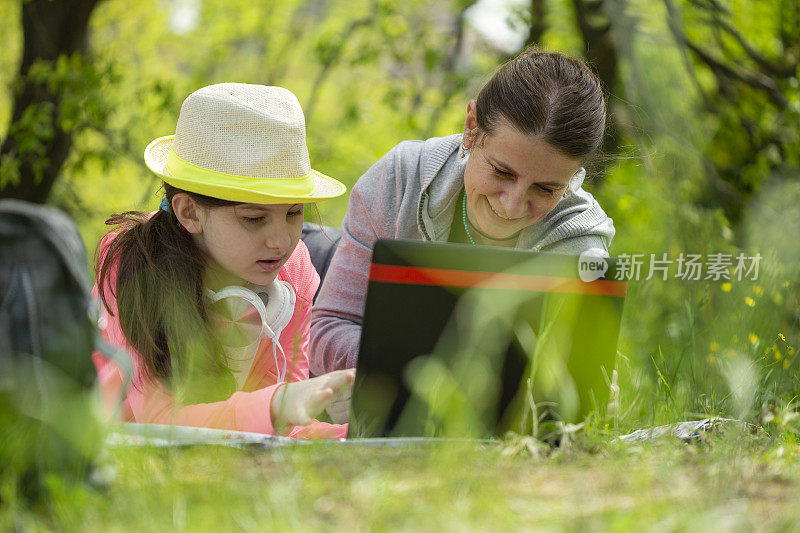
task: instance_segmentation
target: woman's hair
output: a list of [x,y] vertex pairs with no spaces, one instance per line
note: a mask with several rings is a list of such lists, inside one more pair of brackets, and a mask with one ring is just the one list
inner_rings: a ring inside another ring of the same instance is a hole
[[[114,215],[106,221],[107,225],[120,226],[120,230],[103,255],[97,257],[98,291],[107,310],[112,313],[106,296],[111,293],[116,299],[120,325],[128,343],[141,356],[139,372],[143,378],[173,383],[173,378],[178,376],[189,380],[214,376],[217,380],[225,367],[219,347],[210,332],[204,295],[203,280],[208,258],[186,231],[182,230],[174,213],[160,210],[148,218],[146,213],[130,211]],[[202,207],[213,208],[238,204],[181,190],[164,183],[164,188],[169,204],[177,193],[187,193]],[[111,278],[116,264],[116,279]]]
[[476,106],[478,129],[481,133],[490,134],[494,132],[498,122],[504,119],[523,133],[537,136],[562,153],[586,161],[602,143],[606,119],[606,105],[599,80],[583,61],[557,53],[528,48],[513,59],[501,66],[479,93]]

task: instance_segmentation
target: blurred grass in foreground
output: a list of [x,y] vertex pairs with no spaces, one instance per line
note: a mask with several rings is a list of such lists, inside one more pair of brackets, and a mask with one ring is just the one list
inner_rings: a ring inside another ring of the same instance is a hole
[[306,530],[311,529],[350,530],[437,530],[578,529],[624,531],[634,529],[790,530],[800,525],[800,512],[795,504],[800,493],[800,447],[782,440],[725,431],[705,442],[687,445],[673,439],[642,445],[607,444],[600,432],[590,430],[565,450],[532,455],[517,440],[490,447],[449,445],[436,447],[372,448],[320,444],[268,451],[243,451],[224,448],[152,449],[119,449],[112,452],[112,463],[118,467],[118,479],[105,494],[51,481],[52,499],[44,510],[21,510],[5,486],[1,496],[7,504],[0,508],[0,528],[5,530],[130,531]]
[[[24,511],[10,477],[0,482],[0,530],[229,530],[330,528],[335,529],[443,529],[573,528],[627,530],[643,525],[652,529],[798,529],[798,456],[800,373],[799,270],[800,182],[796,165],[777,173],[759,157],[749,166],[746,203],[740,221],[728,220],[715,194],[709,198],[709,164],[725,167],[749,153],[735,150],[752,139],[743,128],[725,126],[743,106],[732,106],[717,121],[699,112],[695,83],[712,87],[709,71],[693,81],[667,31],[664,7],[661,2],[632,2],[631,11],[642,21],[624,63],[625,99],[621,100],[633,137],[625,140],[630,157],[611,164],[602,183],[588,186],[618,228],[611,253],[656,253],[762,253],[762,277],[752,282],[654,280],[631,283],[619,344],[619,408],[609,421],[592,419],[571,451],[544,458],[504,455],[498,450],[406,450],[311,447],[255,453],[213,448],[179,450],[116,450],[112,455],[120,474],[106,494],[67,485],[51,476],[51,501]],[[104,105],[116,112],[100,131],[87,131],[75,141],[79,149],[54,192],[54,203],[68,209],[77,220],[90,253],[106,229],[102,221],[112,212],[133,208],[154,210],[159,201],[156,181],[141,166],[141,149],[155,136],[171,132],[181,98],[204,84],[231,80],[285,85],[295,91],[308,109],[319,72],[329,74],[307,126],[314,166],[350,184],[396,141],[460,131],[464,105],[498,61],[482,49],[472,58],[456,91],[445,95],[435,69],[420,68],[448,35],[435,25],[396,25],[420,3],[400,3],[385,26],[349,35],[353,40],[336,69],[318,70],[332,39],[360,10],[343,3],[317,25],[306,25],[303,40],[273,30],[285,11],[246,2],[204,2],[203,25],[183,36],[169,31],[167,3],[113,1],[102,3],[92,24],[95,60],[118,80],[103,87]],[[764,424],[772,439],[734,436],[705,445],[608,446],[597,444],[634,429],[719,414]],[[569,22],[570,2],[555,1],[548,47],[579,54],[583,46]],[[759,2],[737,7],[751,39],[770,39],[769,26],[753,35],[779,5]],[[19,28],[10,23],[2,36],[1,72],[12,72],[20,52]],[[337,225],[345,210],[345,200],[321,205],[323,222]],[[15,20],[18,2],[0,2],[0,12]],[[7,88],[2,88],[0,119],[10,114]],[[540,447],[520,436],[506,448]],[[411,65],[387,75],[386,64]],[[761,120],[772,123],[773,114],[757,112]],[[797,108],[796,90],[786,111]]]

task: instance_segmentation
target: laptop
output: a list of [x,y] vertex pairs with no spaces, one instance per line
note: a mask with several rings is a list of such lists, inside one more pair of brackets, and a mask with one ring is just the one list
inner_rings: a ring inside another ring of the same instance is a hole
[[577,422],[593,411],[602,414],[608,402],[609,378],[614,367],[626,284],[616,280],[616,260],[587,254],[577,256],[455,244],[381,239],[374,245],[350,415],[348,438],[409,437],[486,438],[512,431],[529,434],[542,419]]

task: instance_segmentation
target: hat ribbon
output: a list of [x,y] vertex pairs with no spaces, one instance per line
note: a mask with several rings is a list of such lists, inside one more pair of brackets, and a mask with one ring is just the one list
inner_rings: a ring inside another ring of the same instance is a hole
[[229,174],[211,170],[195,165],[181,158],[170,148],[166,163],[166,169],[171,177],[189,181],[198,186],[193,188],[193,192],[214,196],[219,186],[241,189],[251,189],[255,186],[262,187],[268,183],[269,189],[268,195],[279,197],[302,197],[309,196],[313,193],[315,183],[313,170],[307,175],[294,178],[258,178]]

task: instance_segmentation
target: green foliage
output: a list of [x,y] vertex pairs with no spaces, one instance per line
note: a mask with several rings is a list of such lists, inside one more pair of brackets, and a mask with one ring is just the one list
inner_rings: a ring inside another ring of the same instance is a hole
[[797,125],[800,120],[800,98],[798,90],[798,77],[800,73],[800,13],[792,2],[757,1],[744,3],[686,2],[679,8],[667,0],[672,31],[680,45],[685,46],[695,90],[700,98],[696,105],[706,115],[712,130],[704,153],[713,171],[704,199],[706,204],[722,206],[728,216],[737,222],[753,194],[776,175],[800,165],[800,138],[797,134]]
[[718,531],[761,530],[795,530],[800,520],[796,506],[800,455],[796,441],[774,442],[733,429],[692,445],[669,440],[635,445],[601,442],[588,454],[582,438],[561,450],[542,450],[537,443],[519,439],[492,446],[439,445],[384,448],[321,444],[265,451],[245,451],[221,448],[193,447],[182,449],[125,448],[112,450],[110,456],[118,473],[116,481],[103,493],[51,479],[51,502],[45,509],[29,510],[15,502],[12,490],[1,491],[0,524],[4,529],[84,531],[161,531],[165,530],[238,531],[468,530],[594,530],[626,532],[662,526],[670,530],[711,529]]
[[[480,49],[451,70],[439,68],[453,51],[452,28],[456,16],[452,6],[444,2],[433,6],[426,2],[362,1],[355,4],[325,4],[295,1],[263,3],[204,1],[195,5],[196,25],[176,29],[174,5],[150,1],[135,5],[111,0],[99,5],[92,19],[92,46],[96,62],[113,70],[89,100],[109,112],[103,121],[75,136],[75,148],[54,193],[54,202],[69,210],[78,220],[90,250],[104,231],[102,221],[112,212],[135,208],[150,210],[159,202],[154,196],[159,184],[142,165],[141,151],[152,138],[173,132],[182,99],[200,86],[225,81],[283,85],[297,94],[306,113],[308,141],[313,167],[350,185],[382,154],[402,139],[453,133],[461,128],[463,107],[477,88],[476,72],[485,73],[492,63]],[[323,222],[336,225],[345,212],[345,198],[319,204]]]
[[52,139],[54,135],[51,118],[55,112],[55,106],[50,102],[43,102],[38,104],[33,104],[27,107],[18,121],[14,122],[7,133],[17,141],[17,151],[3,154],[3,169],[8,172],[0,175],[0,185],[5,185],[7,181],[15,184],[19,182],[18,160],[31,160],[36,182],[41,181],[43,172],[49,163],[48,153],[46,143]]
[[[611,252],[653,254],[761,253],[763,271],[757,281],[654,279],[630,283],[619,348],[619,411],[606,424],[615,431],[716,413],[751,418],[789,406],[799,393],[797,263],[800,258],[792,231],[798,226],[800,109],[796,7],[789,0],[721,3],[631,0],[613,3],[619,15],[611,20],[620,49],[621,94],[610,102],[626,131],[626,154],[608,168],[605,180],[588,188],[614,220],[617,231]],[[39,64],[30,75],[64,95],[60,109],[33,108],[7,133],[23,139],[20,149],[45,159],[41,146],[51,134],[46,117],[58,112],[58,127],[74,133],[74,148],[53,193],[53,201],[75,216],[90,251],[106,230],[102,222],[111,213],[131,209],[153,210],[158,204],[159,181],[144,168],[141,154],[150,139],[173,132],[183,97],[205,84],[228,81],[283,85],[297,94],[307,115],[307,136],[313,167],[350,185],[378,158],[400,140],[459,132],[465,107],[502,58],[467,25],[463,42],[455,40],[458,17],[471,1],[359,0],[352,2],[210,0],[181,2],[107,0],[98,5],[91,22],[91,58],[63,57],[53,64]],[[17,2],[0,0],[0,17],[7,22],[0,36],[0,72],[9,73],[0,86],[0,128],[10,111],[11,81],[21,52]],[[579,55],[583,49],[571,1],[549,1],[545,47]],[[346,210],[346,197],[320,204],[322,222],[337,225]],[[15,179],[16,159],[7,154],[0,162],[3,179]],[[707,51],[719,66],[704,60],[676,35]]]
[[[112,110],[103,96],[104,87],[115,83],[115,75],[112,66],[88,59],[79,54],[68,56],[61,55],[56,61],[39,60],[33,63],[25,77],[17,79],[15,86],[20,88],[23,83],[31,83],[49,94],[59,95],[58,106],[49,100],[29,105],[22,113],[21,117],[10,126],[6,134],[16,141],[16,150],[3,154],[2,167],[0,174],[0,187],[7,182],[18,183],[20,176],[18,166],[22,161],[29,162],[33,170],[35,182],[41,181],[44,171],[49,165],[49,144],[56,135],[55,127],[68,134],[78,134],[91,128],[103,127]],[[109,160],[114,156],[106,151],[78,151],[78,158],[99,157]]]
[[[530,408],[531,425],[491,449],[372,449],[318,445],[260,453],[198,448],[183,450],[119,449],[112,452],[120,477],[106,494],[53,475],[44,480],[51,500],[45,508],[26,510],[12,475],[0,481],[0,526],[4,529],[209,529],[378,529],[580,528],[628,531],[646,525],[666,529],[796,528],[800,426],[800,302],[796,227],[800,227],[800,92],[798,88],[798,10],[793,0],[739,2],[627,0],[611,2],[624,92],[610,102],[627,133],[626,150],[598,185],[586,185],[616,224],[612,254],[744,253],[763,256],[758,280],[682,280],[674,277],[630,282],[612,391],[606,419],[593,414],[583,426],[540,420]],[[40,167],[48,163],[44,143],[55,134],[48,118],[58,115],[57,128],[74,134],[74,145],[51,199],[76,217],[89,250],[95,249],[110,213],[157,207],[159,182],[143,165],[142,150],[152,138],[173,133],[182,98],[203,85],[226,81],[283,85],[297,94],[306,113],[308,141],[313,167],[350,185],[397,141],[460,132],[465,106],[503,57],[466,26],[463,43],[455,39],[458,16],[472,0],[356,0],[352,2],[212,0],[104,0],[91,20],[91,57],[69,56],[33,67],[30,78],[63,95],[60,106],[32,106],[12,128],[8,128],[15,77],[22,51],[18,0],[0,0],[0,135],[20,139],[18,152],[0,158],[0,176],[18,180],[18,157],[33,155]],[[612,438],[642,427],[713,415],[737,416],[762,425],[769,435],[724,434],[694,446],[665,442],[623,448]],[[578,55],[584,44],[575,28],[573,1],[548,0],[545,47]],[[337,225],[347,208],[346,198],[319,204],[323,223]],[[708,53],[716,66],[685,45],[677,34]],[[530,436],[548,436],[561,444],[556,451]],[[519,28],[530,22],[523,8],[512,17]]]
[[3,26],[0,32],[0,139],[4,135],[10,119],[12,102],[11,95],[12,84],[15,80],[14,75],[18,70],[21,59],[22,39],[19,21],[21,6],[17,0],[0,0],[0,18],[3,22]]

